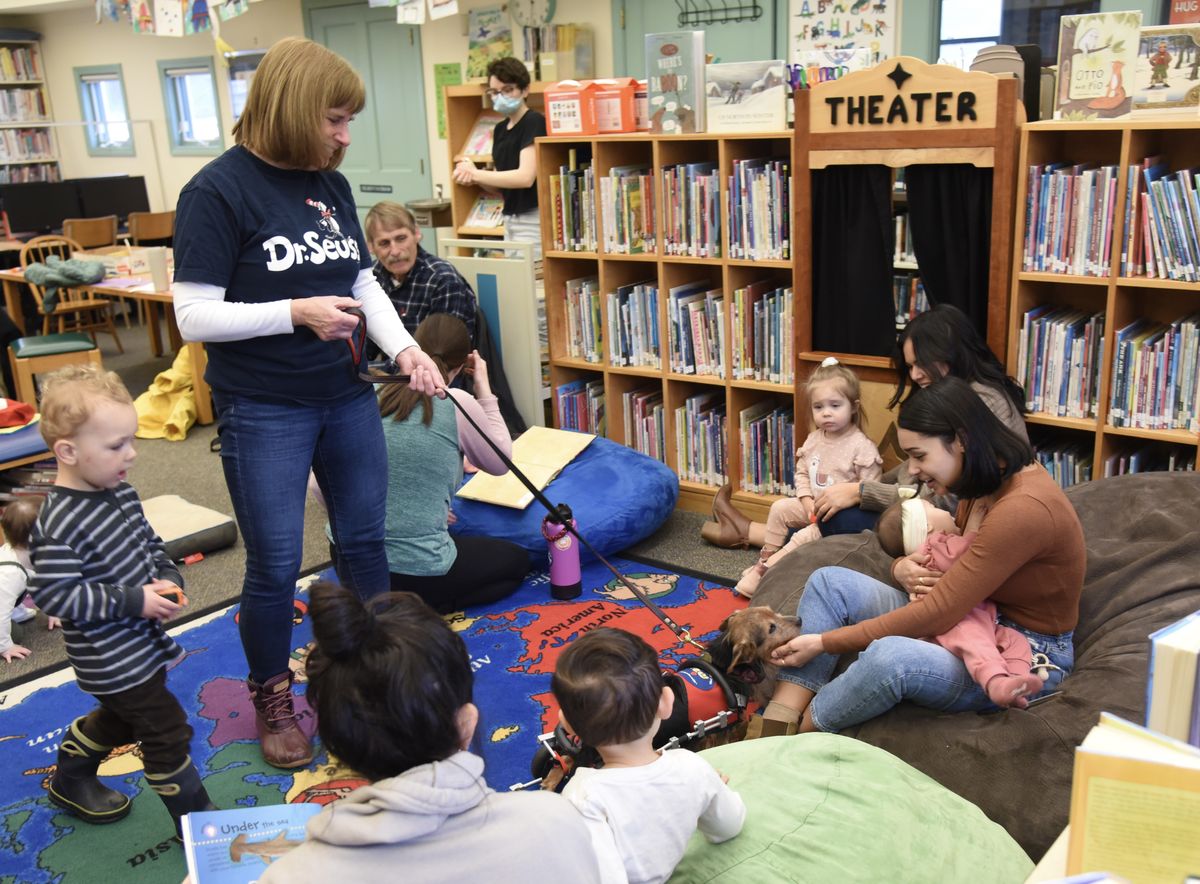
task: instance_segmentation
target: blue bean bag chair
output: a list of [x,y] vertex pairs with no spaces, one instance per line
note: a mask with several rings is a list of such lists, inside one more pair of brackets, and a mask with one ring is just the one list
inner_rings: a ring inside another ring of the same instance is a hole
[[[675,507],[679,491],[678,477],[661,462],[608,439],[596,437],[543,491],[553,504],[565,503],[570,506],[580,532],[599,553],[607,557],[636,543],[656,531]],[[493,537],[510,541],[527,549],[533,566],[545,567],[547,559],[547,543],[540,532],[545,510],[536,500],[523,511],[456,497],[452,502],[457,521],[449,527],[453,535]],[[581,562],[593,559],[584,546],[581,550]]]

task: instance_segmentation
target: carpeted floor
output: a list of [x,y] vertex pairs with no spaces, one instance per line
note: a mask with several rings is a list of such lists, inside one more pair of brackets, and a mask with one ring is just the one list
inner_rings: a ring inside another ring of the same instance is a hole
[[[50,805],[44,794],[44,782],[51,773],[62,728],[94,705],[65,670],[0,694],[0,880],[31,882],[180,882],[185,873],[182,849],[170,841],[171,823],[156,796],[144,787],[139,759],[132,747],[119,747],[100,770],[111,786],[135,796],[131,816],[110,826],[88,826]],[[584,592],[578,600],[552,601],[545,574],[533,574],[513,596],[487,608],[457,614],[450,622],[465,640],[475,675],[475,700],[482,713],[474,749],[486,759],[488,784],[499,790],[529,779],[529,765],[537,748],[536,737],[558,720],[548,683],[559,652],[579,632],[602,625],[615,625],[643,636],[657,650],[666,669],[691,655],[659,621],[599,564],[584,566]],[[236,626],[236,607],[172,630],[187,654],[170,672],[169,683],[185,707],[195,731],[191,752],[218,806],[333,800],[361,782],[322,753],[309,769],[288,773],[264,765],[253,742],[253,714],[242,683],[244,664]],[[726,587],[617,559],[613,562],[700,641],[711,638],[726,615],[746,604]],[[297,595],[294,667],[300,671],[312,631],[306,615],[305,591]],[[311,714],[301,702],[301,713],[311,728]]]

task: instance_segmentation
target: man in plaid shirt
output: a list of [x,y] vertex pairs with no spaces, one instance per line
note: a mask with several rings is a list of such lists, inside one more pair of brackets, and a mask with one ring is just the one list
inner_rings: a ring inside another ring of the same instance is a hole
[[423,318],[436,313],[448,313],[457,317],[466,324],[471,340],[475,342],[476,297],[469,284],[451,264],[429,253],[420,246],[421,234],[411,213],[402,205],[388,200],[373,205],[367,214],[364,227],[369,247],[376,260],[374,272],[380,284],[395,306],[404,326],[413,334]]

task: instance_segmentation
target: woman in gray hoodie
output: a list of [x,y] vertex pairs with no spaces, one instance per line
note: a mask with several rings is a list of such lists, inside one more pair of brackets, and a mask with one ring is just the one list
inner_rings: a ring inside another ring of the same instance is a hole
[[483,781],[484,760],[467,751],[480,715],[472,700],[473,678],[464,641],[430,608],[413,593],[382,594],[364,603],[350,592],[332,584],[315,584],[310,593],[310,607],[316,644],[308,659],[308,700],[315,711],[324,748],[372,782],[327,807],[307,823],[307,841],[272,864],[259,880],[263,884],[344,881],[391,880],[403,869],[403,879],[430,884],[468,881],[523,882],[535,877],[566,882],[599,882],[597,865],[584,822],[568,801],[550,792],[496,793]]

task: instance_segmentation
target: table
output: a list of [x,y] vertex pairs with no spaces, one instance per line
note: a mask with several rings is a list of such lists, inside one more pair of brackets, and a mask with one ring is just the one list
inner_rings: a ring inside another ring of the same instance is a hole
[[[156,313],[161,305],[167,314],[168,334],[173,350],[186,349],[190,363],[197,409],[197,423],[204,425],[211,424],[214,420],[211,390],[204,379],[207,357],[203,342],[182,342],[174,318],[173,311],[166,308],[174,303],[171,291],[161,292],[122,285],[108,285],[101,282],[82,287],[102,296],[134,298],[147,304],[149,313],[147,325],[152,353],[157,356],[162,355],[163,347]],[[20,285],[24,283],[24,277],[20,267],[9,270],[0,270],[0,281],[3,285],[5,308],[13,322],[22,330],[26,327],[20,295]],[[149,276],[137,277],[143,285],[151,282]]]

